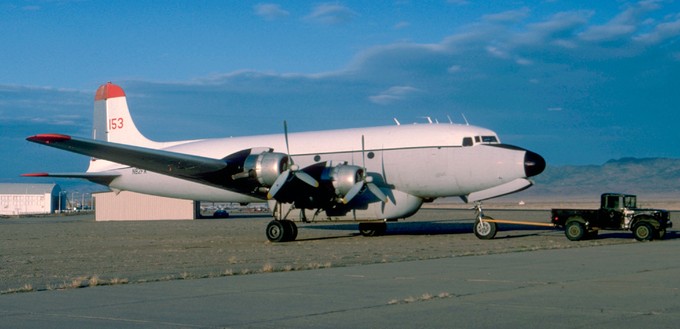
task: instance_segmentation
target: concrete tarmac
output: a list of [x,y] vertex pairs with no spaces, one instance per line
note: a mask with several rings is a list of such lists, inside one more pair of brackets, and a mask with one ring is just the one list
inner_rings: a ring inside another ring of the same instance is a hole
[[337,328],[374,328],[378,327],[401,328],[502,328],[677,328],[680,323],[680,265],[677,254],[680,249],[680,238],[646,243],[638,243],[446,258],[392,263],[190,280],[184,280],[2,295],[0,299],[0,327],[5,328]]

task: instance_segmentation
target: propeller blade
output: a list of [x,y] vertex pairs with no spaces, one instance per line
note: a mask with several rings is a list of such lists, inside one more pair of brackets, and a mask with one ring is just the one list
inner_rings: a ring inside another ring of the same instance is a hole
[[311,176],[303,171],[294,171],[293,175],[305,183],[315,188],[319,186],[319,183]]
[[387,202],[388,198],[387,197],[381,190],[378,186],[372,183],[367,183],[366,185],[371,193],[383,202]]
[[278,176],[274,183],[272,185],[268,193],[267,198],[269,199],[273,199],[281,188],[287,182],[291,172],[290,170],[286,170]]
[[355,183],[342,199],[342,202],[345,204],[349,203],[361,190],[363,188],[364,182],[362,181],[358,181],[360,182]]
[[291,158],[290,156],[289,146],[288,133],[287,122],[288,121],[284,120],[284,133],[286,149],[286,154],[288,155],[289,165],[293,164],[292,156]]
[[290,154],[287,122],[285,119],[283,123],[284,127],[284,134],[286,150],[286,153],[288,161],[288,168],[284,173],[280,174],[272,185],[268,194],[269,199],[275,198],[275,197],[278,192],[289,180],[291,175],[299,179],[303,182],[315,188],[319,186],[318,181],[304,171],[300,171],[298,166],[294,164],[294,162]]
[[361,137],[362,149],[362,167],[364,171],[364,176],[366,171],[365,160],[365,147],[364,136],[363,133]]

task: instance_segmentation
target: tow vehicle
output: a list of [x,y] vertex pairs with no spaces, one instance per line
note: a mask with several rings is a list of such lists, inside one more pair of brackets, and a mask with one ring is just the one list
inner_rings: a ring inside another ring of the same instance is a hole
[[672,227],[669,211],[660,209],[647,209],[637,208],[637,199],[635,195],[615,193],[603,193],[601,197],[601,207],[595,210],[571,209],[552,209],[551,221],[556,226],[565,229],[565,235],[569,240],[576,241],[586,238],[593,238],[597,236],[599,230],[631,230],[637,241],[647,241],[663,238],[668,228]]
[[637,208],[637,197],[631,194],[611,193],[603,193],[601,197],[601,205],[599,209],[551,209],[551,223],[541,223],[511,220],[495,219],[485,216],[479,203],[475,207],[477,213],[473,231],[479,239],[493,239],[498,231],[497,223],[563,228],[566,236],[569,240],[576,241],[597,237],[599,230],[630,230],[637,241],[649,241],[655,239],[662,239],[666,233],[667,229],[673,227],[668,210],[656,209],[647,209]]

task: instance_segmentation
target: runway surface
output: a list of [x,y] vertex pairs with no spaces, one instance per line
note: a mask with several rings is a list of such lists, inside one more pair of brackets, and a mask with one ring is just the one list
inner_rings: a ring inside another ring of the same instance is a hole
[[446,258],[298,271],[257,274],[215,278],[94,287],[90,288],[0,295],[0,328],[333,328],[343,327],[436,328],[448,327],[463,328],[676,328],[680,322],[680,266],[677,253],[680,249],[680,238],[663,241],[517,252],[500,254],[456,256]]

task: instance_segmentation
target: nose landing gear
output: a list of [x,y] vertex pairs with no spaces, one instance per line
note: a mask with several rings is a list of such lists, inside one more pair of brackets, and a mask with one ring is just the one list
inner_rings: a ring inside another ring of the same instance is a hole
[[474,207],[476,214],[476,219],[473,227],[473,231],[476,236],[480,239],[493,239],[497,232],[497,226],[496,222],[486,221],[493,218],[484,215],[481,202],[476,202]]

